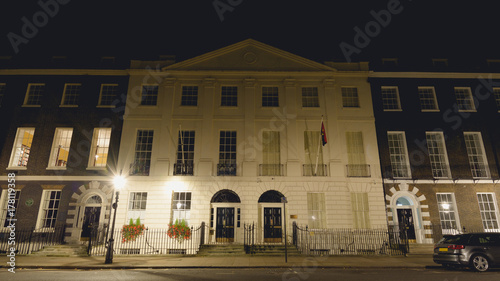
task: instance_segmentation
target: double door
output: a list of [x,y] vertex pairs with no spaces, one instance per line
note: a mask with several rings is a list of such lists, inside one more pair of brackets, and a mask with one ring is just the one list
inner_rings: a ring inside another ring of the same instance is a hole
[[225,207],[223,208],[217,208],[216,227],[216,242],[234,242],[235,230],[235,207]]
[[271,207],[264,207],[264,243],[282,243],[282,221],[281,208]]

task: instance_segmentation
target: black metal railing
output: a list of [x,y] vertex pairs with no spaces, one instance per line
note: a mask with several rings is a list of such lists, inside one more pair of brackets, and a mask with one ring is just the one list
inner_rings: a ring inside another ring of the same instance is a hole
[[284,165],[282,164],[260,164],[259,167],[259,175],[262,176],[284,176]]
[[150,167],[149,163],[139,162],[135,162],[130,164],[129,175],[145,176],[149,176],[150,168]]
[[302,228],[295,223],[293,225],[292,241],[300,253],[308,255],[379,255],[383,254],[392,255],[405,255],[408,251],[408,240],[404,232],[394,231],[386,229],[309,229],[308,227]]
[[[5,230],[0,231],[0,253],[5,253],[10,252],[11,248],[15,248],[15,254],[29,254],[33,252],[41,250],[45,246],[64,244],[65,224],[60,224],[53,228],[31,229],[16,229],[12,232],[10,227]],[[16,244],[11,244],[13,240]]]
[[316,169],[316,165],[314,164],[304,164],[303,167],[303,176],[326,176],[328,175],[327,171],[328,169],[326,164],[321,164],[317,165],[317,171]]
[[220,163],[222,164],[217,164],[217,176],[236,176],[236,164],[230,164]]
[[348,164],[347,166],[346,164],[347,173],[347,177],[371,177],[371,172],[370,165],[366,164]]
[[[188,239],[178,239],[169,237],[167,233],[167,229],[151,229],[147,228],[143,230],[142,234],[138,235],[135,240],[124,241],[121,229],[116,230],[113,234],[114,240],[114,255],[166,255],[171,254],[194,255],[198,252],[200,245],[205,243],[205,223],[198,227],[191,227],[190,235]],[[106,228],[101,227],[93,229],[89,241],[88,254],[92,256],[105,256],[107,247]]]
[[254,223],[248,224],[250,223],[244,223],[244,248],[246,253],[249,254],[254,254],[255,252],[255,225]]
[[174,166],[174,175],[188,175],[192,176],[193,174],[194,168],[194,164],[192,163],[175,163]]

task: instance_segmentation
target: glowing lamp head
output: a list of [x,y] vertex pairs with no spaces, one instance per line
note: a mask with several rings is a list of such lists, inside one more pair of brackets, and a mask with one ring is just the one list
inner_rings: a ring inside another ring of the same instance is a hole
[[122,176],[115,176],[114,180],[113,180],[115,188],[119,190],[123,188],[126,182],[125,178]]

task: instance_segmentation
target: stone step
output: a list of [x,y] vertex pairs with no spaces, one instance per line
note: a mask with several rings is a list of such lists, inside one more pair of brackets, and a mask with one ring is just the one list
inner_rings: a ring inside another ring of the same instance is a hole
[[66,244],[62,245],[47,246],[38,251],[30,253],[31,255],[36,256],[59,257],[82,256],[87,256],[87,246],[79,244]]
[[220,245],[201,245],[199,250],[198,253],[199,256],[234,256],[245,255],[244,246],[240,244],[230,244],[226,245],[222,244]]

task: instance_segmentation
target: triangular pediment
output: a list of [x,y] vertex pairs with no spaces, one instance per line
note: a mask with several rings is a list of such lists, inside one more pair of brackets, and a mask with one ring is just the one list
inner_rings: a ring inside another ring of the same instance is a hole
[[322,71],[335,71],[335,69],[320,63],[315,62],[293,54],[251,39],[247,39],[238,43],[168,66],[162,69],[165,71],[181,70],[190,71],[202,71],[206,70],[227,71]]

